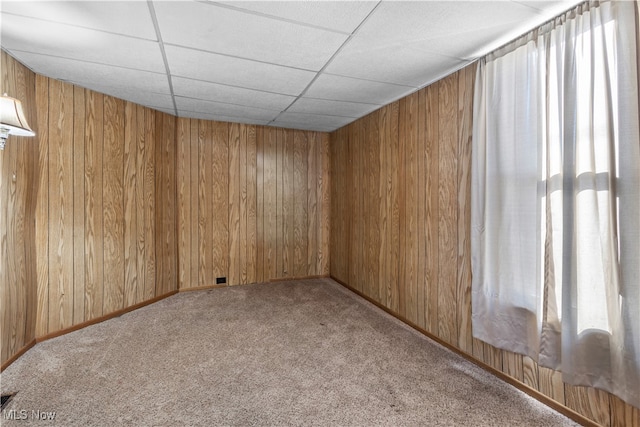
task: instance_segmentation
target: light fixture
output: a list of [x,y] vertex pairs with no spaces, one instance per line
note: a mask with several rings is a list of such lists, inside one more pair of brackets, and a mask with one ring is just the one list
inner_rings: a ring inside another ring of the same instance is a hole
[[10,97],[5,93],[0,99],[0,150],[4,149],[7,139],[10,134],[18,136],[35,136],[35,134],[29,126],[24,115],[21,102],[17,99]]

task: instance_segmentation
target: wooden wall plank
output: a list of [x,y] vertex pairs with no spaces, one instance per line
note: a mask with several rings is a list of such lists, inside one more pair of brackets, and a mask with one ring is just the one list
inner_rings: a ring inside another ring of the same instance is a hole
[[597,389],[593,388],[569,385],[564,383],[565,391],[565,400],[566,406],[583,415],[600,425],[605,426],[610,425],[611,420],[609,410],[609,398],[607,393]]
[[189,227],[191,245],[189,261],[191,271],[190,276],[191,280],[187,286],[198,286],[199,284],[199,243],[199,222],[198,218],[200,208],[199,201],[199,173],[200,175],[199,162],[200,151],[198,120],[194,119],[190,119],[190,159],[189,163],[190,195],[191,202],[189,206]]
[[264,210],[265,250],[264,256],[265,272],[264,281],[269,279],[278,277],[277,260],[278,258],[277,249],[279,225],[276,214],[278,205],[277,188],[278,145],[277,142],[280,130],[273,128],[265,128],[264,133],[265,137],[264,144]]
[[240,259],[240,190],[240,161],[241,139],[241,126],[236,123],[231,123],[229,131],[229,192],[228,196],[229,204],[229,270],[228,284],[233,285],[241,284]]
[[264,150],[265,134],[263,125],[256,127],[256,282],[261,283],[265,281],[265,269],[266,265],[264,261],[265,255],[266,238],[264,224],[265,208],[264,210],[265,188],[264,174],[265,168],[265,154]]
[[309,133],[301,131],[294,131],[293,156],[293,162],[294,210],[293,219],[294,237],[293,241],[294,249],[294,269],[293,273],[294,277],[303,277],[307,276],[308,268],[307,259],[308,261],[308,220],[307,191],[308,185],[307,181],[308,161],[307,151]]
[[281,213],[283,222],[282,261],[282,277],[293,277],[294,269],[294,201],[294,187],[293,179],[294,175],[293,158],[294,152],[293,148],[294,140],[294,132],[288,128],[283,131],[282,158],[282,209]]
[[145,299],[150,299],[156,296],[156,236],[155,232],[156,224],[156,213],[155,184],[156,168],[155,164],[156,152],[156,115],[154,111],[150,109],[145,109],[145,144],[144,163],[145,167],[144,186],[145,211],[144,224],[145,248]]
[[[473,343],[471,317],[471,207],[470,201],[471,185],[471,158],[473,99],[473,84],[475,73],[475,66],[469,66],[458,72],[458,121],[459,125],[458,158],[458,183],[457,206],[458,210],[457,247],[457,259],[458,271],[456,295],[456,307],[458,334],[458,347],[470,355],[473,351]],[[522,382],[522,361],[520,356],[517,366],[521,368],[514,373]]]
[[408,232],[406,194],[406,169],[407,161],[406,157],[408,137],[407,130],[409,99],[405,97],[400,100],[399,107],[399,124],[398,131],[399,135],[398,158],[398,195],[399,217],[399,248],[398,271],[398,314],[403,317],[406,317],[406,306],[408,290],[407,269],[408,271],[408,245],[407,238]]
[[137,223],[137,172],[138,168],[137,161],[138,148],[137,141],[137,115],[135,103],[125,102],[124,107],[124,146],[123,150],[124,174],[123,188],[124,206],[123,226],[124,230],[124,297],[123,306],[128,307],[136,304],[138,285],[138,259],[137,242],[138,238]]
[[425,141],[428,162],[426,166],[428,171],[425,183],[427,195],[426,200],[427,205],[425,217],[426,225],[426,270],[427,288],[425,294],[425,305],[426,313],[425,317],[427,330],[431,333],[438,335],[438,290],[439,264],[438,252],[440,236],[439,221],[440,216],[439,207],[439,160],[440,156],[439,137],[440,112],[439,105],[440,81],[426,88],[426,109],[427,117]]
[[72,148],[73,156],[73,236],[73,266],[74,270],[73,277],[73,324],[78,324],[84,322],[85,318],[85,233],[85,191],[84,187],[85,181],[85,89],[78,87],[73,87],[73,126],[73,144]]
[[73,119],[73,89],[71,85],[50,79],[49,84],[49,229],[49,272],[50,278],[49,301],[49,331],[70,327],[73,323],[73,175],[73,155],[72,151]]
[[[345,152],[352,163],[346,173],[349,173],[349,191],[345,203],[350,214],[350,237],[347,243],[350,252],[349,261],[349,276],[350,282],[357,290],[362,291],[364,278],[363,272],[364,264],[362,261],[362,248],[364,240],[363,235],[363,219],[362,206],[363,194],[360,186],[363,181],[362,174],[362,163],[361,158],[363,150],[361,149],[362,129],[363,120],[359,120],[349,125],[349,130],[348,137],[344,143],[348,143],[348,147],[344,147],[342,157],[345,157]],[[340,232],[336,232],[334,236],[340,236]],[[337,176],[341,171],[334,171]],[[335,204],[340,203],[336,198]]]
[[[230,166],[230,127],[228,123],[212,122],[213,136],[213,193],[212,197],[213,205],[213,261],[214,271],[213,280],[218,277],[228,277],[230,265],[229,255],[230,239],[231,239],[229,226],[230,216],[230,207],[229,202],[230,192],[229,188],[230,184],[230,178],[228,174]],[[226,284],[231,284],[228,279]]]
[[417,183],[416,187],[417,193],[417,254],[418,258],[417,275],[417,324],[421,327],[426,329],[427,323],[427,300],[426,296],[428,291],[427,265],[426,258],[432,254],[427,253],[427,200],[426,182],[428,173],[430,172],[427,166],[429,161],[426,144],[427,138],[427,122],[428,118],[427,109],[427,88],[418,91],[417,125],[418,123],[416,152],[417,168]]
[[283,266],[284,230],[283,228],[285,219],[283,214],[284,210],[283,206],[284,180],[284,176],[283,172],[284,168],[284,157],[283,153],[284,147],[284,139],[286,130],[282,129],[277,129],[276,146],[276,177],[275,181],[276,189],[276,205],[275,209],[276,233],[276,243],[275,247],[276,259],[276,267],[275,278],[283,278]]
[[177,198],[178,220],[177,222],[179,263],[178,284],[179,289],[187,288],[191,286],[191,268],[190,261],[192,256],[191,251],[191,230],[190,226],[191,194],[190,188],[191,180],[190,174],[191,148],[191,120],[187,118],[177,118],[177,136],[176,140],[177,148]]
[[320,213],[320,234],[319,239],[320,247],[318,252],[319,268],[318,274],[324,276],[329,274],[330,258],[329,248],[331,231],[330,214],[331,195],[330,188],[331,183],[330,150],[330,136],[326,133],[320,133],[319,138],[320,158],[321,164],[318,170],[318,186],[319,204],[318,208]]
[[84,186],[85,196],[85,307],[85,322],[103,315],[103,254],[104,250],[103,215],[103,171],[102,167],[103,159],[103,114],[104,108],[103,95],[86,90],[85,97],[86,104],[85,155],[85,182]]
[[614,427],[636,427],[640,426],[640,409],[632,406],[626,403],[618,397],[609,394],[610,401],[609,404],[610,405],[611,419],[610,424]]
[[316,259],[318,259],[319,241],[318,237],[319,232],[318,197],[316,182],[317,172],[319,161],[318,156],[316,155],[319,142],[319,133],[313,133],[307,137],[307,161],[306,182],[307,186],[306,190],[307,198],[307,222],[306,226],[307,242],[307,251],[306,270],[307,274],[313,276],[318,274]]
[[370,203],[368,210],[369,225],[368,230],[368,257],[371,266],[368,270],[368,283],[370,287],[370,294],[375,301],[380,301],[380,286],[379,282],[381,247],[380,243],[381,239],[380,230],[380,212],[379,208],[381,204],[379,187],[380,183],[380,147],[379,122],[377,113],[371,113],[369,122],[368,137],[368,151],[369,175],[366,180],[370,183],[367,199]]
[[[37,283],[37,299],[35,336],[42,336],[48,332],[49,286],[49,234],[48,223],[49,191],[48,187],[49,165],[49,143],[48,139],[49,131],[49,89],[48,78],[36,74],[36,91],[35,102],[37,110],[37,118],[38,160],[39,177],[37,202],[35,216],[35,224]],[[3,59],[1,64],[5,65],[10,61]],[[2,50],[2,56],[7,54]],[[7,359],[2,358],[2,363]]]
[[212,181],[213,147],[213,143],[210,133],[210,125],[206,122],[202,121],[198,121],[198,151],[199,153],[198,162],[198,250],[197,255],[199,259],[198,266],[198,286],[210,285],[212,280],[210,271],[212,260],[208,255],[211,251],[210,247],[213,242],[213,231],[212,226],[213,216],[209,208],[213,206],[212,196],[208,190],[208,187]]
[[103,207],[104,215],[103,219],[104,247],[103,259],[104,291],[103,312],[111,312],[124,308],[124,219],[123,202],[124,188],[123,182],[124,170],[124,105],[123,101],[109,96],[104,96],[103,181]]
[[246,226],[247,230],[246,235],[246,272],[246,283],[257,283],[257,178],[257,137],[255,125],[247,125],[247,150],[246,159],[247,163],[246,170],[247,181],[246,186],[246,207],[247,211],[246,216],[247,217]]
[[239,127],[239,167],[235,178],[238,183],[238,196],[239,219],[237,232],[239,233],[238,244],[238,284],[247,284],[248,258],[248,198],[248,182],[247,171],[248,167],[247,150],[247,125],[241,124]]
[[144,206],[145,154],[146,139],[145,132],[145,108],[139,105],[135,105],[136,123],[135,135],[136,153],[135,207],[136,223],[136,291],[135,302],[136,304],[144,301],[145,282],[145,259],[146,255],[144,225]]
[[154,182],[155,218],[154,241],[154,250],[156,258],[155,269],[155,291],[156,295],[162,295],[165,291],[166,286],[169,276],[168,266],[163,262],[167,257],[165,239],[166,216],[168,209],[167,203],[166,178],[166,164],[164,142],[165,123],[164,125],[165,116],[162,112],[154,111],[155,121],[155,134],[156,138],[155,142],[154,161],[155,171]]
[[439,89],[439,217],[439,227],[440,233],[438,251],[438,329],[440,337],[451,344],[457,344],[457,314],[456,305],[457,265],[451,261],[457,258],[457,200],[458,126],[457,114],[458,100],[457,73],[442,80]]
[[178,256],[177,249],[177,214],[176,203],[177,199],[176,184],[176,122],[173,116],[164,113],[164,134],[163,138],[165,151],[164,156],[166,164],[166,173],[165,181],[168,194],[167,197],[167,214],[165,218],[165,226],[167,253],[167,257],[162,261],[168,265],[168,279],[164,294],[178,289],[178,285],[177,274],[178,270],[177,265]]
[[390,255],[389,230],[391,226],[390,222],[392,216],[389,208],[391,196],[391,188],[389,176],[391,169],[389,160],[390,156],[391,144],[389,139],[390,127],[390,122],[388,119],[390,111],[389,107],[383,107],[376,112],[377,116],[375,120],[379,123],[378,132],[380,172],[377,187],[378,192],[379,208],[378,212],[379,220],[379,238],[380,236],[378,263],[379,267],[378,274],[378,288],[379,302],[386,306],[389,304],[389,274],[388,272]]
[[406,300],[405,308],[406,318],[415,324],[419,323],[417,310],[418,306],[417,276],[418,272],[418,230],[417,226],[418,214],[417,182],[418,178],[417,152],[418,138],[418,116],[419,110],[418,93],[416,92],[406,98],[407,102],[405,120],[406,132],[405,137],[407,137],[405,155],[406,168],[405,183],[405,203],[406,225],[406,274],[405,278],[407,291],[405,295]]
[[399,225],[400,227],[399,210],[399,187],[400,183],[399,174],[400,165],[399,146],[399,102],[394,102],[390,107],[390,162],[391,198],[390,202],[391,222],[389,242],[391,246],[389,254],[390,257],[387,270],[389,273],[389,280],[390,284],[388,302],[389,300],[389,307],[396,311],[399,310],[400,293],[399,272]]

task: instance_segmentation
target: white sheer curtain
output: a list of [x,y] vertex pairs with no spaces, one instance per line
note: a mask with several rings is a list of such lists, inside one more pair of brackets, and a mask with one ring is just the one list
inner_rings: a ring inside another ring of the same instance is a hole
[[472,316],[474,336],[497,347],[528,355],[544,366],[560,370],[566,383],[593,386],[612,392],[633,405],[640,407],[640,150],[638,93],[636,3],[627,1],[587,2],[481,61],[476,79],[472,164]]

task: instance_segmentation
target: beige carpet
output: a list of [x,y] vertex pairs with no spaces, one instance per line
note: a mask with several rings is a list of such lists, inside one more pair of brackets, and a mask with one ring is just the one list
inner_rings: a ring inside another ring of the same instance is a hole
[[[1,425],[118,426],[314,425],[321,426],[464,426],[571,426],[575,423],[419,334],[331,280],[321,279],[253,285],[182,293],[114,319],[36,345],[1,374],[1,392],[18,392],[2,414]],[[38,420],[35,413],[55,412],[54,422]],[[6,420],[23,416],[26,420]]]

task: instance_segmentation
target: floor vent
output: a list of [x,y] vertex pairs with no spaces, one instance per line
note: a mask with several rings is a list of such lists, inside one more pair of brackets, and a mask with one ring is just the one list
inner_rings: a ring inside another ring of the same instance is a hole
[[0,410],[4,409],[5,407],[15,395],[17,393],[8,393],[6,394],[2,394],[1,397],[1,405]]

